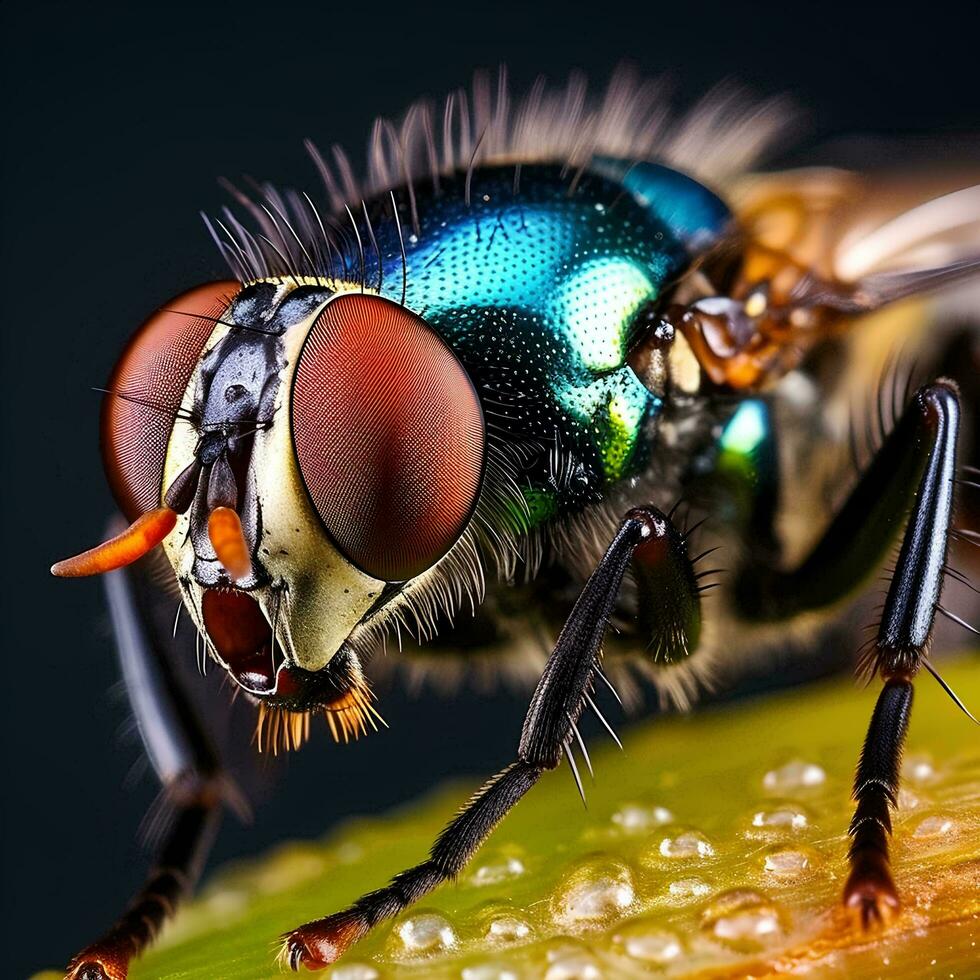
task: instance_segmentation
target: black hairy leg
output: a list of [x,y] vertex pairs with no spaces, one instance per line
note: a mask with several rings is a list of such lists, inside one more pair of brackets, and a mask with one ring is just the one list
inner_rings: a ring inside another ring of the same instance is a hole
[[585,751],[576,725],[585,706],[593,703],[590,696],[598,673],[603,637],[627,567],[640,548],[649,563],[658,552],[666,563],[676,560],[681,539],[668,518],[653,506],[631,510],[573,606],[535,690],[522,729],[516,760],[488,781],[441,832],[425,861],[395,876],[389,884],[356,900],[349,908],[297,928],[286,935],[282,956],[294,970],[302,965],[315,970],[330,964],[379,923],[392,917],[444,882],[455,878],[500,821],[548,769],[555,769],[566,755],[581,794],[581,784],[571,751],[573,740]]
[[139,586],[139,571],[136,566],[108,573],[105,580],[108,601],[126,692],[148,755],[162,785],[160,844],[144,883],[117,920],[104,935],[80,951],[67,966],[66,980],[125,980],[130,962],[142,953],[193,886],[216,834],[227,790],[214,753],[165,656],[160,630],[155,626],[149,605]]
[[129,963],[153,941],[164,921],[171,916],[193,885],[215,832],[220,811],[220,795],[213,787],[203,784],[183,786],[174,803],[176,809],[171,828],[143,885],[120,917],[102,937],[79,952],[68,965],[66,980],[123,980],[128,974]]
[[747,569],[738,581],[736,599],[745,619],[776,621],[804,612],[829,606],[855,593],[902,536],[876,632],[859,657],[859,670],[870,678],[880,676],[884,683],[867,734],[854,785],[855,814],[850,826],[849,875],[844,891],[844,904],[867,926],[896,913],[900,904],[890,865],[891,812],[897,804],[901,754],[912,703],[912,681],[921,666],[926,665],[936,612],[945,612],[940,604],[951,526],[960,412],[957,386],[941,380],[919,388],[820,541],[806,559],[794,570]]
[[913,686],[908,679],[892,678],[886,682],[877,701],[858,765],[853,791],[856,807],[849,829],[851,841],[849,851],[850,872],[844,891],[845,906],[856,911],[864,927],[883,920],[899,910],[899,900],[891,872],[888,842],[892,832],[891,810],[897,806],[902,748],[908,724],[913,698]]
[[921,388],[906,411],[917,440],[908,452],[924,451],[925,457],[876,635],[861,661],[869,675],[879,674],[885,683],[876,705],[861,756],[853,791],[856,807],[849,831],[851,838],[849,857],[851,869],[844,891],[845,905],[856,912],[865,927],[896,912],[900,905],[890,866],[891,810],[897,805],[900,759],[912,703],[912,679],[926,659],[934,622],[940,603],[952,513],[959,420],[958,392],[942,382]]

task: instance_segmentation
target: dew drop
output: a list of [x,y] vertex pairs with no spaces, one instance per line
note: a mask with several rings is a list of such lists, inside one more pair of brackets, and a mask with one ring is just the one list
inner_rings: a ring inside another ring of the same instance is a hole
[[611,821],[627,833],[638,833],[673,821],[674,817],[670,811],[661,806],[647,806],[639,804],[623,804],[612,816]]
[[549,952],[548,956],[550,964],[544,976],[544,980],[603,980],[603,975],[595,959],[586,952],[570,949]]
[[660,839],[658,846],[658,851],[661,856],[671,859],[704,859],[714,856],[714,848],[705,835],[695,830],[680,830]]
[[333,969],[330,974],[331,980],[379,980],[380,974],[377,969],[368,964],[358,963],[350,963],[338,966]]
[[530,925],[523,919],[517,916],[503,914],[496,916],[486,925],[486,937],[488,941],[500,944],[508,944],[523,941],[531,935],[532,930]]
[[922,784],[934,781],[936,777],[936,772],[930,757],[921,753],[908,755],[903,762],[902,773],[904,778],[914,783]]
[[642,962],[663,965],[680,958],[683,950],[680,938],[675,934],[656,926],[652,921],[638,920],[617,931],[611,939],[615,948],[631,958]]
[[796,878],[811,868],[812,855],[803,850],[785,849],[770,852],[764,857],[763,864],[765,872],[773,878],[784,879]]
[[919,822],[913,832],[913,836],[920,838],[947,835],[955,832],[956,826],[954,821],[947,817],[939,815],[932,815],[924,818]]
[[518,877],[525,873],[526,869],[523,863],[519,858],[511,856],[502,858],[498,861],[489,862],[479,866],[470,876],[471,883],[477,886],[495,885]]
[[826,779],[826,772],[818,765],[800,760],[793,760],[778,768],[767,772],[763,779],[763,784],[766,790],[771,791],[784,792],[816,787],[822,785]]
[[780,936],[783,931],[778,908],[773,902],[757,892],[746,889],[737,889],[722,894],[706,907],[702,913],[701,928],[724,944],[740,952],[750,952],[757,951]]
[[921,805],[922,801],[920,797],[907,788],[903,787],[898,791],[897,802],[898,811],[909,811],[915,809]]
[[402,952],[412,955],[432,954],[451,949],[457,945],[457,937],[450,922],[439,913],[419,913],[404,920],[398,924],[393,935],[397,940]]
[[668,888],[669,895],[673,898],[679,900],[690,900],[703,897],[709,894],[711,889],[708,883],[698,877],[691,877],[671,882]]
[[463,968],[461,975],[462,980],[519,980],[519,974],[508,967],[496,964],[478,964]]
[[803,808],[795,804],[785,804],[768,809],[757,811],[752,818],[752,827],[765,831],[780,831],[787,830],[798,831],[807,827],[809,822],[808,814]]
[[599,858],[586,860],[568,874],[558,888],[553,899],[553,912],[556,920],[567,928],[582,928],[598,925],[621,913],[634,902],[635,890],[632,873],[626,864],[612,859]]

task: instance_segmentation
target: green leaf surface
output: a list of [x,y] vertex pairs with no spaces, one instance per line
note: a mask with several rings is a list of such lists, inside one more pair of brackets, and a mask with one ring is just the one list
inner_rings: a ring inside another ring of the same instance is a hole
[[[336,980],[419,977],[487,980],[491,978],[726,977],[977,978],[980,966],[980,734],[931,679],[923,675],[917,685],[894,842],[894,871],[905,909],[886,929],[863,934],[838,905],[845,876],[851,777],[877,693],[845,679],[623,728],[625,753],[620,753],[596,724],[591,741],[595,783],[583,772],[589,805],[584,811],[567,768],[548,774],[504,822],[456,884],[446,885],[353,948],[324,976]],[[262,980],[283,975],[275,962],[279,935],[288,928],[339,909],[423,857],[440,827],[475,787],[454,785],[400,811],[352,822],[319,841],[286,843],[263,857],[219,870],[131,973],[132,980]],[[944,676],[969,705],[980,704],[980,664],[969,656],[945,666]]]

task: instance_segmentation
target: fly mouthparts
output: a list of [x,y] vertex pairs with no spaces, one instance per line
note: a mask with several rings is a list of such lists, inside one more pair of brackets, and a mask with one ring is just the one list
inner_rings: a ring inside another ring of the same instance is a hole
[[145,555],[164,540],[176,525],[177,513],[169,507],[161,507],[141,515],[126,529],[119,534],[96,546],[75,556],[55,563],[49,571],[57,577],[81,577],[103,573],[127,566]]

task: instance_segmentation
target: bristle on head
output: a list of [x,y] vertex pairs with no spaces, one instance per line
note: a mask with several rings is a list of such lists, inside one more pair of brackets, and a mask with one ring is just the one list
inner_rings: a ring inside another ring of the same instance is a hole
[[310,711],[297,712],[261,703],[258,706],[258,717],[254,739],[259,752],[275,755],[298,749],[308,740],[310,731]]
[[[361,677],[353,687],[335,701],[323,707],[323,712],[334,741],[347,743],[367,734],[369,728],[378,732],[378,725],[389,727],[373,705],[374,695]],[[270,753],[274,756],[301,748],[309,738],[312,711],[295,711],[260,702],[254,739],[260,753]]]
[[328,726],[335,741],[347,743],[351,740],[367,734],[368,726],[378,732],[378,723],[387,728],[387,724],[372,704],[375,696],[364,681],[351,688],[336,701],[326,706],[324,712]]
[[[478,71],[470,91],[456,90],[438,108],[426,100],[416,103],[397,121],[378,119],[369,144],[367,174],[358,180],[347,154],[337,145],[326,155],[306,141],[324,188],[326,222],[311,197],[263,183],[247,193],[225,180],[224,185],[255,225],[250,229],[228,209],[206,225],[233,274],[244,282],[287,276],[298,282],[364,276],[364,248],[358,224],[366,202],[403,188],[408,194],[409,219],[418,233],[415,188],[419,181],[430,181],[436,189],[444,177],[486,165],[560,163],[572,169],[584,168],[595,155],[666,164],[721,190],[741,175],[789,132],[790,112],[784,100],[753,101],[732,86],[719,86],[684,115],[673,113],[662,82],[645,81],[627,65],[613,73],[604,92],[590,91],[583,76],[573,72],[565,84],[549,85],[542,77],[521,100],[511,97],[505,68],[495,78]],[[352,252],[347,233],[335,234],[336,221],[351,225],[360,247]]]

